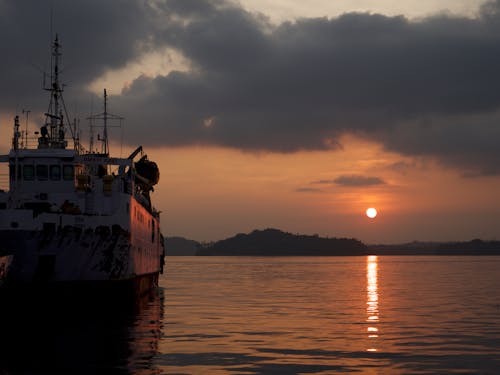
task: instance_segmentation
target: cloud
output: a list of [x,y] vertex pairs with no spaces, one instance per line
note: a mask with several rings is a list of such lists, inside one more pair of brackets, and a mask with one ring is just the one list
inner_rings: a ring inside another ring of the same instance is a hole
[[[286,22],[276,27],[266,23],[265,19],[223,2],[198,2],[199,8],[192,6],[188,12],[177,12],[177,21],[166,24],[163,34],[158,34],[157,42],[175,48],[193,63],[194,71],[172,74],[166,77],[142,78],[123,95],[124,108],[130,107],[132,98],[161,111],[145,114],[148,123],[155,124],[154,134],[165,134],[165,138],[156,138],[171,145],[212,144],[249,150],[291,152],[299,150],[325,150],[339,147],[338,137],[346,133],[355,133],[384,144],[387,149],[411,156],[430,156],[449,166],[487,173],[497,173],[500,162],[500,152],[490,147],[484,152],[483,140],[498,139],[496,110],[500,107],[500,76],[497,72],[500,60],[499,2],[489,3],[477,19],[440,15],[413,22],[403,17],[353,13],[336,18],[301,19],[296,22]],[[208,131],[202,125],[205,118],[217,118],[217,124]],[[177,2],[167,2],[169,14],[176,14]]]
[[398,173],[402,175],[406,175],[410,169],[412,169],[416,168],[416,163],[411,163],[404,161],[400,161],[392,163],[386,167],[387,169]]
[[343,175],[331,180],[319,180],[311,182],[311,184],[320,185],[333,185],[353,187],[365,187],[379,185],[383,185],[387,183],[384,180],[378,177],[371,176],[355,175]]
[[314,192],[312,193],[324,192],[320,189],[307,187],[301,187],[303,188],[298,188],[294,191],[298,192],[307,193]]
[[328,185],[333,184],[336,182],[333,180],[319,180],[312,182],[312,184],[323,184]]
[[[191,70],[155,77],[139,76],[121,94],[110,97],[113,112],[126,117],[127,138],[149,145],[176,146],[200,144],[222,146],[251,151],[286,152],[339,149],[339,136],[349,132],[382,143],[386,149],[410,156],[430,157],[470,175],[500,174],[500,150],[493,141],[500,139],[500,73],[500,1],[491,1],[484,5],[476,18],[437,15],[416,21],[377,14],[350,13],[334,18],[305,19],[273,25],[261,14],[250,13],[233,2],[218,0],[113,1],[109,2],[76,0],[69,5],[63,2],[57,3],[57,29],[61,31],[71,90],[81,102],[87,94],[84,88],[107,70],[121,68],[155,48],[173,48],[189,61]],[[19,104],[21,98],[35,101],[32,91],[38,95],[39,78],[29,63],[44,61],[47,38],[40,30],[47,30],[48,5],[40,1],[0,0],[0,30],[7,52],[0,62],[0,80],[6,89],[0,96],[2,109]]]
[[332,182],[335,184],[340,186],[355,187],[364,187],[380,185],[384,185],[385,181],[378,177],[374,177],[358,175],[345,175],[335,178]]
[[151,19],[153,10],[147,1],[110,1],[88,0],[57,1],[23,0],[0,0],[0,33],[2,40],[2,58],[0,64],[0,80],[2,88],[0,95],[0,109],[7,110],[19,104],[45,107],[47,103],[42,93],[42,71],[50,72],[50,54],[49,47],[52,42],[50,34],[51,7],[53,10],[53,34],[59,33],[62,49],[61,73],[69,91],[76,96],[83,95],[86,87],[91,81],[110,69],[117,69],[138,58],[149,49],[153,26]]

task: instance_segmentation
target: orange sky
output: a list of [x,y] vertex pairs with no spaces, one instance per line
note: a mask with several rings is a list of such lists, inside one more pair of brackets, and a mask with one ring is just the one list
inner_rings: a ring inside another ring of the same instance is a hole
[[[465,240],[477,237],[488,239],[497,238],[500,206],[497,196],[498,177],[464,178],[454,171],[441,168],[432,162],[413,160],[391,153],[385,152],[376,144],[351,137],[342,140],[344,150],[324,152],[303,152],[291,154],[256,154],[218,148],[192,147],[175,149],[149,150],[149,156],[158,161],[161,167],[161,180],[155,194],[156,206],[163,211],[162,224],[164,233],[169,236],[178,235],[205,241],[215,240],[259,228],[276,227],[290,232],[355,237],[370,243],[439,240]],[[381,177],[387,184],[365,187],[352,187],[313,183],[322,180],[331,180],[342,175],[375,175]],[[364,212],[370,205],[379,209],[379,216],[374,220],[367,219]],[[408,164],[404,169],[394,167],[396,165]]]

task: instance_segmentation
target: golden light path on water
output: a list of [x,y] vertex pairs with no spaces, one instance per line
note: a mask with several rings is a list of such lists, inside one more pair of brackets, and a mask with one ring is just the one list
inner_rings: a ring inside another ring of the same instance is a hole
[[368,256],[367,259],[367,321],[368,325],[367,330],[369,340],[371,345],[366,350],[372,352],[378,351],[375,344],[378,336],[379,309],[378,302],[379,299],[378,294],[377,266],[377,256]]

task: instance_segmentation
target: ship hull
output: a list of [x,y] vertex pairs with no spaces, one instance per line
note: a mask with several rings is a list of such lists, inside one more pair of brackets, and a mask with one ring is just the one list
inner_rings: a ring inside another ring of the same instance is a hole
[[161,270],[161,255],[158,247],[152,246],[148,248],[134,245],[129,232],[118,226],[109,227],[105,226],[85,229],[71,226],[56,229],[41,231],[15,230],[0,230],[0,247],[3,254],[10,257],[11,261],[4,277],[4,288],[56,289],[73,291],[81,291],[85,289],[115,292],[119,290],[130,291],[140,294],[158,285],[158,276]]
[[129,279],[101,281],[55,281],[44,283],[31,283],[21,282],[11,279],[4,283],[0,288],[0,298],[5,301],[15,302],[16,305],[21,305],[25,302],[41,301],[39,303],[61,303],[70,304],[74,303],[79,305],[89,303],[100,305],[118,304],[129,303],[133,304],[137,302],[139,298],[155,290],[158,285],[158,273],[142,275]]

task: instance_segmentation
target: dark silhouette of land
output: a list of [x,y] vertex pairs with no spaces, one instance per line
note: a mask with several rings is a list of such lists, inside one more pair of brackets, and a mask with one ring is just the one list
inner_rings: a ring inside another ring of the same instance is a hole
[[206,244],[180,237],[166,237],[165,242],[167,255],[172,256],[212,255],[235,256],[241,255],[248,256],[279,256],[300,255],[307,256],[368,255],[500,255],[500,241],[485,241],[478,239],[462,242],[421,242],[417,241],[401,244],[389,244],[365,245],[360,240],[345,238],[326,238],[313,235],[292,234],[276,229],[266,229],[264,230],[256,230],[248,234],[238,234],[230,238]]
[[262,256],[319,256],[342,255],[365,255],[369,253],[368,247],[358,240],[345,238],[323,238],[316,235],[296,235],[275,229],[267,229],[263,230],[256,230],[248,234],[237,234],[236,236],[201,247],[197,253],[197,255],[251,256],[255,255]]
[[187,239],[180,237],[166,237],[165,242],[166,256],[190,256],[195,255],[201,245],[201,244],[196,241]]
[[372,253],[376,255],[500,255],[500,241],[485,241],[478,239],[474,239],[474,240],[462,242],[419,242],[417,241],[409,243],[392,245],[370,245],[369,248]]

